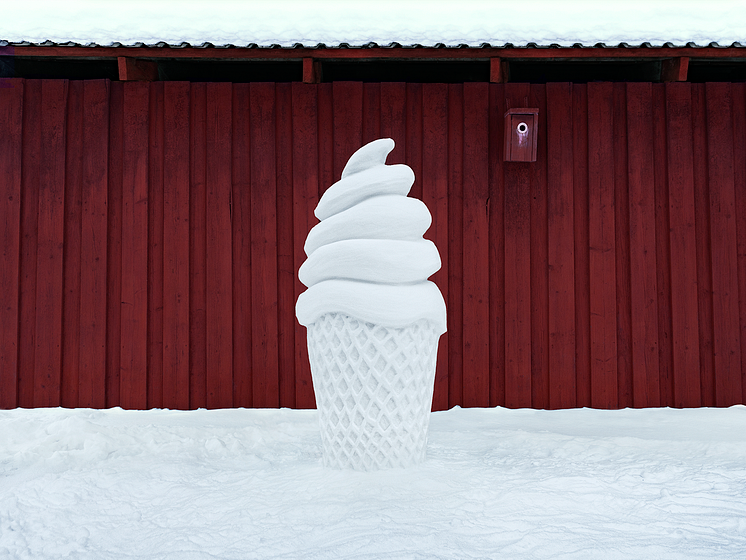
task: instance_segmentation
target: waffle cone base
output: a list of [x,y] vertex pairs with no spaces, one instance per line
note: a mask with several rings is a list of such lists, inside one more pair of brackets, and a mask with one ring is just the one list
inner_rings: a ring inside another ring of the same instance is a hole
[[432,401],[438,338],[435,328],[428,320],[422,320],[402,328],[391,328],[364,322],[341,313],[330,313],[322,316],[308,328],[308,349],[320,423],[324,463],[327,467],[367,471],[410,466],[424,461]]

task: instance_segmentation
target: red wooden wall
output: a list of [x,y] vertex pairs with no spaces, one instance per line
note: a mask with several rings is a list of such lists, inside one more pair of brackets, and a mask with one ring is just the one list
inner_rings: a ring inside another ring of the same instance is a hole
[[[428,235],[440,249],[444,268],[434,276],[448,302],[449,332],[441,339],[433,408],[457,406],[562,407],[725,406],[746,401],[746,85],[673,83],[507,84],[283,84],[127,83],[100,81],[12,80],[0,93],[0,407],[312,407],[314,403],[303,330],[294,319],[294,301],[303,288],[296,277],[318,196],[338,178],[350,153],[369,140],[388,135],[398,143],[388,162],[408,162],[418,178],[411,194],[424,200],[434,216]],[[502,163],[503,112],[519,106],[539,107],[539,155],[536,163]]]

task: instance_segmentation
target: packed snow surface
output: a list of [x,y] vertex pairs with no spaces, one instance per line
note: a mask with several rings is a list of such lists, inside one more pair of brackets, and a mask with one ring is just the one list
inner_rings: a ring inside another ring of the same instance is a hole
[[392,328],[404,327],[423,319],[430,321],[436,328],[438,336],[446,331],[446,309],[444,300],[437,286],[426,279],[440,269],[441,262],[437,246],[421,237],[431,224],[431,215],[423,202],[407,197],[415,179],[412,169],[404,164],[388,165],[384,162],[395,145],[393,138],[381,138],[364,145],[350,157],[339,180],[325,191],[315,210],[315,215],[322,221],[309,232],[305,247],[308,258],[298,270],[299,280],[310,289],[298,296],[296,314],[301,325],[310,326],[326,313],[342,313],[361,321]]
[[432,414],[427,460],[417,467],[365,473],[323,468],[316,410],[145,411],[44,409],[0,411],[0,559],[168,559],[181,560],[307,558],[327,559],[430,558],[563,558],[621,559],[746,558],[746,406],[724,409],[562,410],[455,409]]
[[434,46],[438,44],[478,46],[486,42],[498,47],[508,43],[522,46],[532,42],[541,45],[557,44],[567,46],[577,43],[591,46],[599,42],[615,45],[621,42],[684,45],[689,41],[704,46],[714,41],[724,45],[746,40],[746,13],[743,0],[521,0],[354,0],[283,0],[261,1],[225,0],[130,0],[123,2],[92,0],[26,0],[22,2],[4,1],[0,26],[0,40],[39,42],[43,41],[130,45],[140,42],[153,45],[159,42],[245,46],[249,44],[292,46],[296,44],[337,46],[342,43],[358,46],[370,43]]

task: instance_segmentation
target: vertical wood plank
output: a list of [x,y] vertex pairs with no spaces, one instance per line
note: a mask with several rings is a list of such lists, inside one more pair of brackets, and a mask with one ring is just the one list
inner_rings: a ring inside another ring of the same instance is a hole
[[206,133],[205,137],[206,159],[206,356],[207,408],[227,408],[233,405],[233,381],[232,284],[231,171],[232,85],[228,83],[209,83],[206,87]]
[[547,142],[547,169],[548,291],[549,369],[550,375],[549,408],[573,408],[576,402],[575,349],[575,288],[574,262],[573,121],[572,86],[564,83],[547,84],[547,124],[546,128]]
[[163,375],[163,406],[172,409],[189,409],[189,293],[190,285],[189,234],[190,184],[189,180],[190,162],[189,144],[190,136],[190,87],[188,82],[165,82],[164,87],[163,128],[164,137],[163,172]]
[[462,293],[463,317],[463,405],[489,407],[489,248],[489,225],[487,208],[489,192],[488,113],[489,103],[487,83],[469,83],[464,85],[463,212],[463,289]]
[[659,406],[659,395],[658,372],[659,368],[657,283],[656,258],[654,180],[653,139],[652,84],[630,83],[626,85],[627,101],[627,134],[629,206],[630,280],[633,407]]
[[[438,286],[445,301],[449,301],[448,289],[449,267],[449,231],[448,216],[449,212],[448,153],[448,86],[444,84],[423,84],[423,135],[422,156],[423,166],[420,181],[422,185],[422,199],[430,211],[432,218],[432,224],[424,237],[434,242],[439,250],[442,268],[435,273],[431,279]],[[449,379],[449,336],[447,332],[439,340],[432,410],[447,410],[449,403],[448,393]],[[452,313],[449,307],[447,314]]]
[[34,407],[60,406],[62,330],[63,274],[65,164],[66,110],[68,86],[67,80],[42,80],[41,89],[42,99],[41,116],[42,120],[41,151],[38,212],[36,327],[35,332]]
[[332,83],[318,84],[318,149],[319,161],[318,165],[319,179],[319,190],[318,195],[319,197],[340,177],[334,175],[334,145],[335,140],[334,131],[335,127],[334,122],[334,103]]
[[613,100],[614,110],[613,119],[614,157],[613,162],[615,193],[615,236],[617,319],[617,408],[633,407],[632,352],[631,299],[630,240],[630,208],[628,184],[628,160],[626,102],[626,86],[622,83],[615,83],[613,87]]
[[207,301],[206,238],[206,186],[207,178],[206,155],[207,120],[207,85],[203,83],[192,83],[190,94],[190,203],[189,217],[190,229],[190,298],[189,303],[190,325],[190,390],[189,405],[191,409],[207,407],[207,335],[206,312]]
[[[343,169],[351,155],[362,146],[362,128],[363,88],[361,82],[334,82],[332,86],[333,96],[333,136],[334,140],[333,157],[333,181],[339,180]],[[328,188],[332,183],[322,185],[323,190]]]
[[80,284],[81,300],[86,303],[80,308],[80,370],[78,378],[78,406],[96,408],[106,407],[107,290],[107,279],[108,193],[109,105],[110,85],[107,80],[84,81],[83,100],[84,113],[83,132],[84,143],[82,167],[81,279]]
[[[489,197],[488,201],[489,223],[489,315],[490,391],[490,406],[505,406],[505,299],[504,282],[505,274],[504,257],[505,253],[504,222],[504,197],[503,164],[501,156],[493,156],[489,158]],[[489,87],[490,92],[489,125],[489,146],[490,154],[503,154],[503,127],[505,107],[504,85],[492,83]]]
[[276,85],[276,126],[277,226],[277,257],[278,275],[277,279],[278,299],[278,357],[279,379],[279,402],[281,407],[296,408],[295,372],[295,313],[294,284],[295,280],[293,254],[293,176],[292,153],[293,130],[292,117],[292,92],[290,83]]
[[[511,408],[528,407],[532,406],[531,367],[532,344],[531,336],[531,249],[531,163],[507,162],[503,165],[504,173],[504,225],[505,249],[504,256],[505,278],[505,397],[506,406]],[[506,104],[510,107],[525,106],[530,90],[528,84],[505,84]]]
[[124,83],[119,81],[111,83],[109,115],[108,180],[108,198],[106,254],[106,274],[107,278],[106,291],[106,407],[120,406],[121,331],[122,245],[123,160],[124,132]]
[[24,82],[19,79],[8,80],[10,87],[0,88],[0,153],[0,195],[0,265],[0,347],[0,409],[9,409],[17,406],[18,378],[19,294],[20,260],[22,159],[23,131],[23,110]]
[[251,249],[251,182],[250,131],[249,127],[250,113],[250,85],[246,83],[233,85],[233,145],[232,178],[233,188],[232,201],[233,253],[233,355],[234,389],[233,402],[235,407],[252,407],[252,314],[251,291],[252,276]]
[[[319,182],[318,103],[319,87],[314,85],[293,83],[292,88],[293,101],[292,108],[293,143],[292,154],[293,207],[294,263],[294,302],[305,289],[297,276],[297,271],[306,259],[303,247],[309,231],[318,221],[312,214],[318,203]],[[295,320],[295,371],[296,407],[301,408],[316,408],[306,340],[306,329]]]
[[710,204],[710,231],[712,247],[713,325],[713,349],[715,364],[715,406],[729,406],[740,402],[742,391],[738,303],[739,293],[738,280],[735,207],[735,198],[731,85],[726,83],[707,83],[706,90],[708,173]]
[[[697,299],[697,269],[695,229],[694,176],[693,163],[691,85],[684,83],[666,83],[666,102],[668,157],[668,189],[669,193],[671,292],[674,396],[674,404],[678,407],[699,407],[701,396],[699,369],[699,337]],[[648,406],[656,406],[657,401]]]
[[448,311],[447,322],[449,370],[448,407],[463,405],[463,301],[462,297],[463,279],[463,143],[464,126],[463,85],[448,84],[448,137],[449,141],[448,162],[449,191],[448,212],[449,241],[448,248],[448,298],[446,302]]
[[18,370],[18,406],[26,408],[34,407],[34,390],[37,262],[39,186],[42,153],[41,146],[42,124],[42,101],[41,80],[26,80],[24,87],[24,102],[22,120],[22,154],[21,217],[19,307]]
[[588,157],[588,118],[587,85],[573,85],[573,179],[575,254],[575,307],[576,349],[576,380],[577,394],[576,407],[591,407],[590,297],[589,224]]
[[65,407],[72,408],[78,405],[78,394],[80,359],[81,268],[82,200],[81,184],[82,180],[82,156],[84,151],[83,134],[83,91],[84,81],[70,81],[69,86],[67,104],[66,147],[64,207],[63,297],[62,362],[61,372],[60,404]]
[[362,143],[366,144],[381,137],[381,83],[363,83],[363,113],[362,136]]
[[665,84],[653,84],[653,146],[655,171],[654,176],[654,192],[656,219],[656,261],[663,264],[656,267],[657,272],[658,304],[659,385],[661,406],[674,406],[672,325],[671,292],[671,268],[666,264],[670,262],[670,228],[668,182],[666,116]]
[[422,200],[422,183],[421,179],[422,171],[422,128],[423,124],[422,117],[422,84],[413,83],[407,84],[406,95],[406,119],[405,158],[404,162],[411,167],[415,175],[416,179],[410,191],[409,196]]
[[147,361],[148,408],[163,408],[163,274],[164,270],[163,233],[164,202],[163,193],[164,172],[163,168],[164,152],[164,116],[163,112],[164,100],[164,82],[155,82],[150,85],[149,99],[148,172],[148,257],[147,277],[148,291]]
[[406,156],[406,83],[381,83],[381,95],[380,99],[381,115],[381,137],[393,138],[396,148],[388,155],[387,164],[400,164],[407,163]]
[[700,368],[701,406],[715,406],[713,339],[712,277],[712,265],[710,239],[709,192],[707,177],[707,149],[705,89],[704,84],[692,84],[691,89],[694,186],[695,208],[695,228],[697,272]]
[[738,266],[739,306],[739,332],[740,340],[741,362],[742,404],[746,402],[746,159],[741,156],[746,152],[746,85],[742,83],[732,83],[734,152],[734,172],[737,242]]
[[548,273],[547,264],[548,254],[547,189],[546,102],[546,85],[531,85],[528,106],[539,108],[538,123],[540,133],[537,148],[537,161],[530,166],[531,184],[530,190],[531,204],[530,243],[531,325],[531,373],[532,407],[544,409],[549,407],[548,331]]
[[276,119],[275,88],[273,84],[251,83],[251,113],[250,117],[251,151],[251,250],[252,272],[252,337],[253,389],[254,407],[270,408],[279,407],[278,322],[278,300],[277,283],[278,273],[277,250],[277,196],[276,173]]
[[594,408],[616,408],[618,403],[617,386],[617,350],[615,220],[615,192],[614,177],[608,172],[613,164],[613,91],[611,83],[589,83],[587,87],[588,103],[588,128],[589,230],[591,369],[591,401]]
[[122,233],[121,253],[122,257],[120,401],[123,408],[144,409],[147,405],[147,350],[148,290],[147,282],[148,250],[148,134],[149,112],[149,83],[129,82],[124,84],[123,99]]

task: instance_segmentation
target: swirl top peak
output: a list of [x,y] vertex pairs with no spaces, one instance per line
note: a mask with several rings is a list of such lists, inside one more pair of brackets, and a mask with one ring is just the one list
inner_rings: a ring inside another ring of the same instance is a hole
[[394,149],[395,143],[391,138],[382,138],[369,143],[359,149],[351,156],[342,173],[341,179],[329,187],[320,200],[315,211],[317,218],[324,220],[373,196],[390,195],[401,195],[406,197],[415,179],[413,171],[409,166],[402,164],[387,165],[385,161],[389,153]]
[[348,176],[352,175],[378,165],[384,165],[388,154],[395,148],[395,143],[393,139],[389,138],[382,138],[371,142],[358,149],[349,159],[342,172],[341,177],[343,179]]

